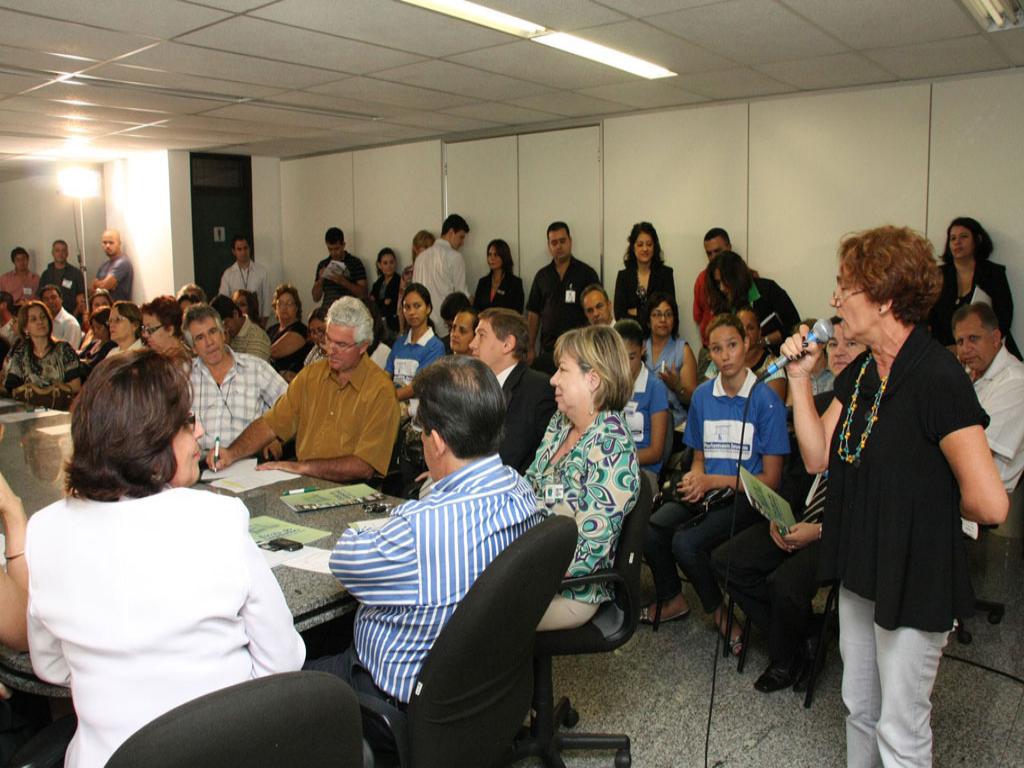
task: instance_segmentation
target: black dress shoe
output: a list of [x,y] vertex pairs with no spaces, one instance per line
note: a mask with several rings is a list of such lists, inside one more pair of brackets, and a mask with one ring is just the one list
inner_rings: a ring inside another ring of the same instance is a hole
[[772,663],[760,676],[754,683],[755,690],[765,693],[771,693],[792,686],[798,677],[799,669],[802,665],[795,663]]

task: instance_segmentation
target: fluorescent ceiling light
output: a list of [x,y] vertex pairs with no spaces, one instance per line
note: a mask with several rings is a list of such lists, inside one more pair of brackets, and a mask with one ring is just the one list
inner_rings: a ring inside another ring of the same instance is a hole
[[1024,27],[1024,10],[1021,6],[1021,0],[961,0],[962,4],[973,14],[987,32],[994,32]]
[[64,168],[58,172],[58,183],[61,191],[65,196],[83,198],[95,197],[99,195],[100,179],[99,174],[93,170],[77,167]]
[[674,72],[642,59],[570,34],[549,30],[541,25],[488,8],[466,0],[401,0],[403,2],[513,35],[526,38],[544,45],[649,79],[655,79],[676,76]]
[[403,0],[403,2],[510,34],[522,37],[531,37],[548,32],[543,26],[466,0]]
[[555,32],[531,38],[533,42],[539,43],[609,66],[649,79],[657,79],[675,76],[675,73],[663,67],[639,58],[567,33]]

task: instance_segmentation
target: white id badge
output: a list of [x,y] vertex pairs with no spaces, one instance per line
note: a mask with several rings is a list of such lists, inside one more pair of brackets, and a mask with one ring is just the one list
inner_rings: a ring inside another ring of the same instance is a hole
[[551,483],[544,486],[543,492],[545,505],[551,506],[564,500],[564,490],[563,485]]
[[22,291],[24,296],[32,296],[33,292],[32,288],[27,286],[23,286]]
[[71,289],[73,284],[71,280],[69,279],[64,279],[61,283],[62,287],[66,289]]
[[631,432],[634,441],[641,441],[644,435],[644,422],[643,413],[638,411],[638,404],[634,401],[630,401],[625,407],[624,412],[627,424]]
[[576,303],[576,293],[574,289],[567,289],[565,292],[565,303],[570,304]]

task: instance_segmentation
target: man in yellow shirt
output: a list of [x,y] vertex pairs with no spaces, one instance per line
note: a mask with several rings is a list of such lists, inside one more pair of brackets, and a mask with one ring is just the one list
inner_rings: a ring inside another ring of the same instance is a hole
[[372,340],[372,318],[362,302],[352,297],[344,297],[334,302],[328,312],[326,334],[326,358],[303,368],[271,410],[249,425],[229,447],[221,448],[219,462],[212,451],[206,460],[211,467],[223,469],[238,460],[257,453],[276,438],[285,442],[295,437],[297,460],[264,463],[262,469],[279,469],[338,482],[362,481],[386,474],[398,428],[399,409],[393,384],[389,376],[367,357],[366,351]]

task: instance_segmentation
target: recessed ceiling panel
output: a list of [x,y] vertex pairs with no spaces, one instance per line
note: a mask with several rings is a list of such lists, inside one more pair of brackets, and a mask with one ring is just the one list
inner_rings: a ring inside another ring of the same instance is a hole
[[149,37],[127,34],[0,9],[0,44],[22,47],[50,53],[68,54],[101,59],[108,59],[140,48],[155,41]]
[[729,0],[723,2],[648,18],[647,22],[692,42],[705,46],[714,52],[742,63],[755,64],[804,58],[842,52],[848,49],[845,45],[779,4],[762,0]]
[[560,115],[529,109],[515,105],[490,102],[457,107],[444,111],[449,114],[505,124],[512,125],[554,121],[560,119]]
[[706,101],[705,97],[678,88],[666,82],[659,81],[649,82],[642,82],[600,86],[580,90],[581,94],[603,99],[641,109],[648,109],[689,104]]
[[860,54],[848,53],[787,62],[777,62],[758,66],[756,69],[778,80],[800,89],[809,90],[852,86],[873,83],[878,83],[895,80],[895,76]]
[[377,77],[391,81],[482,99],[504,100],[547,92],[551,87],[444,61],[433,60],[377,73]]
[[559,0],[555,2],[548,0],[486,0],[483,5],[544,26],[549,29],[559,31],[572,31],[601,24],[608,24],[624,20],[624,15],[591,0]]
[[332,95],[342,98],[350,97],[363,100],[378,101],[408,109],[444,109],[474,102],[478,99],[452,93],[444,93],[410,85],[363,77],[339,80],[322,86],[306,89],[312,92]]
[[270,129],[274,126],[294,126],[339,132],[343,131],[359,132],[361,128],[373,122],[369,120],[358,120],[299,111],[249,104],[240,104],[208,111],[207,116],[233,118],[254,123],[266,124]]
[[977,34],[970,37],[902,47],[866,51],[865,55],[886,69],[905,79],[911,79],[942,76],[967,72],[999,69],[1007,66],[1007,60],[983,35]]
[[57,20],[74,22],[95,27],[102,27],[112,30],[144,34],[165,39],[169,39],[189,31],[229,17],[230,13],[174,0],[161,0],[157,2],[141,2],[137,0],[104,0],[100,3],[93,0],[4,0],[3,5],[8,8],[23,11]]
[[515,104],[529,108],[568,117],[573,117],[614,113],[629,111],[629,106],[573,92],[557,92],[515,100]]
[[421,60],[420,56],[393,49],[367,44],[308,30],[248,17],[236,17],[179,38],[180,42],[197,45],[218,50],[222,49],[250,55],[257,52],[262,57],[297,64],[320,67],[350,74],[361,74],[398,66]]
[[747,98],[781,93],[791,91],[791,87],[752,69],[739,68],[729,70],[680,76],[674,84],[688,91],[705,96],[710,99],[721,100]]
[[125,82],[156,86],[177,91],[193,91],[199,94],[257,98],[283,92],[280,88],[220,79],[200,77],[145,67],[117,64],[107,64],[89,70],[87,74],[91,76]]

